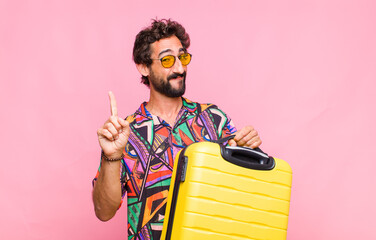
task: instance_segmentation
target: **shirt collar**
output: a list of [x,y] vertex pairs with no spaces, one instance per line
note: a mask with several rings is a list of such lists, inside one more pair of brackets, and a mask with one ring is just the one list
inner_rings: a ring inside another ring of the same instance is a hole
[[196,113],[198,106],[198,104],[193,102],[188,99],[182,97],[183,103],[183,104],[182,108],[190,113]]
[[[182,108],[179,113],[180,118],[185,117],[188,115],[194,114],[196,113],[198,104],[191,101],[190,100],[183,97],[182,98]],[[136,112],[136,118],[135,120],[138,125],[146,120],[153,120],[153,117],[151,113],[147,110],[146,106],[148,102],[143,102],[140,106],[138,110]],[[177,120],[181,122],[182,119]]]

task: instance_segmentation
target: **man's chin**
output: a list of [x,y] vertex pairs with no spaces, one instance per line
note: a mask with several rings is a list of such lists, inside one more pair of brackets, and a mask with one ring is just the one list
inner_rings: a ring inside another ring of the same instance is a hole
[[170,89],[170,90],[167,95],[169,97],[180,97],[184,95],[185,91],[185,87],[184,85],[178,88],[174,88]]
[[184,95],[185,91],[185,89],[179,89],[172,91],[169,93],[169,97],[180,97]]
[[185,80],[183,79],[173,79],[169,80],[170,89],[174,92],[179,92],[183,91],[184,93],[185,89]]
[[184,86],[184,80],[172,79],[174,80],[170,80],[169,83],[171,88],[175,91],[180,91]]
[[150,80],[151,84],[156,91],[166,96],[171,98],[175,98],[183,96],[185,92],[185,78],[172,78],[174,79],[169,79],[167,82],[163,83],[163,81],[160,81],[161,84],[155,84],[155,82]]

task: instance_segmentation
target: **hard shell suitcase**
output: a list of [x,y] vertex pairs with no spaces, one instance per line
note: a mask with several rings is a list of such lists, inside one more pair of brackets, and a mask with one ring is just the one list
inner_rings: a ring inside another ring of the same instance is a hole
[[210,142],[201,142],[192,144],[181,151],[176,155],[174,170],[172,177],[161,239],[184,240],[222,240],[269,239],[273,240],[286,239],[290,198],[292,175],[291,168],[285,161],[270,157],[264,153],[244,147],[225,147],[219,144]]

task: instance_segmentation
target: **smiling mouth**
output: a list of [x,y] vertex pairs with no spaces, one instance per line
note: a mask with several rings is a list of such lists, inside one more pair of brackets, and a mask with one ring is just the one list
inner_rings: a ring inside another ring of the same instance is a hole
[[173,78],[168,81],[170,81],[183,80],[183,77],[175,77],[177,78]]
[[183,80],[185,78],[186,74],[185,72],[181,74],[174,74],[170,75],[167,79],[168,81],[173,80]]

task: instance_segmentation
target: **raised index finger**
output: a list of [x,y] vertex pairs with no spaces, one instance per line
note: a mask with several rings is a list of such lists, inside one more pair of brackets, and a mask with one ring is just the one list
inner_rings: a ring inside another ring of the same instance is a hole
[[114,95],[110,90],[109,93],[110,103],[111,111],[111,115],[117,117],[118,115],[117,111],[117,107],[116,100]]

